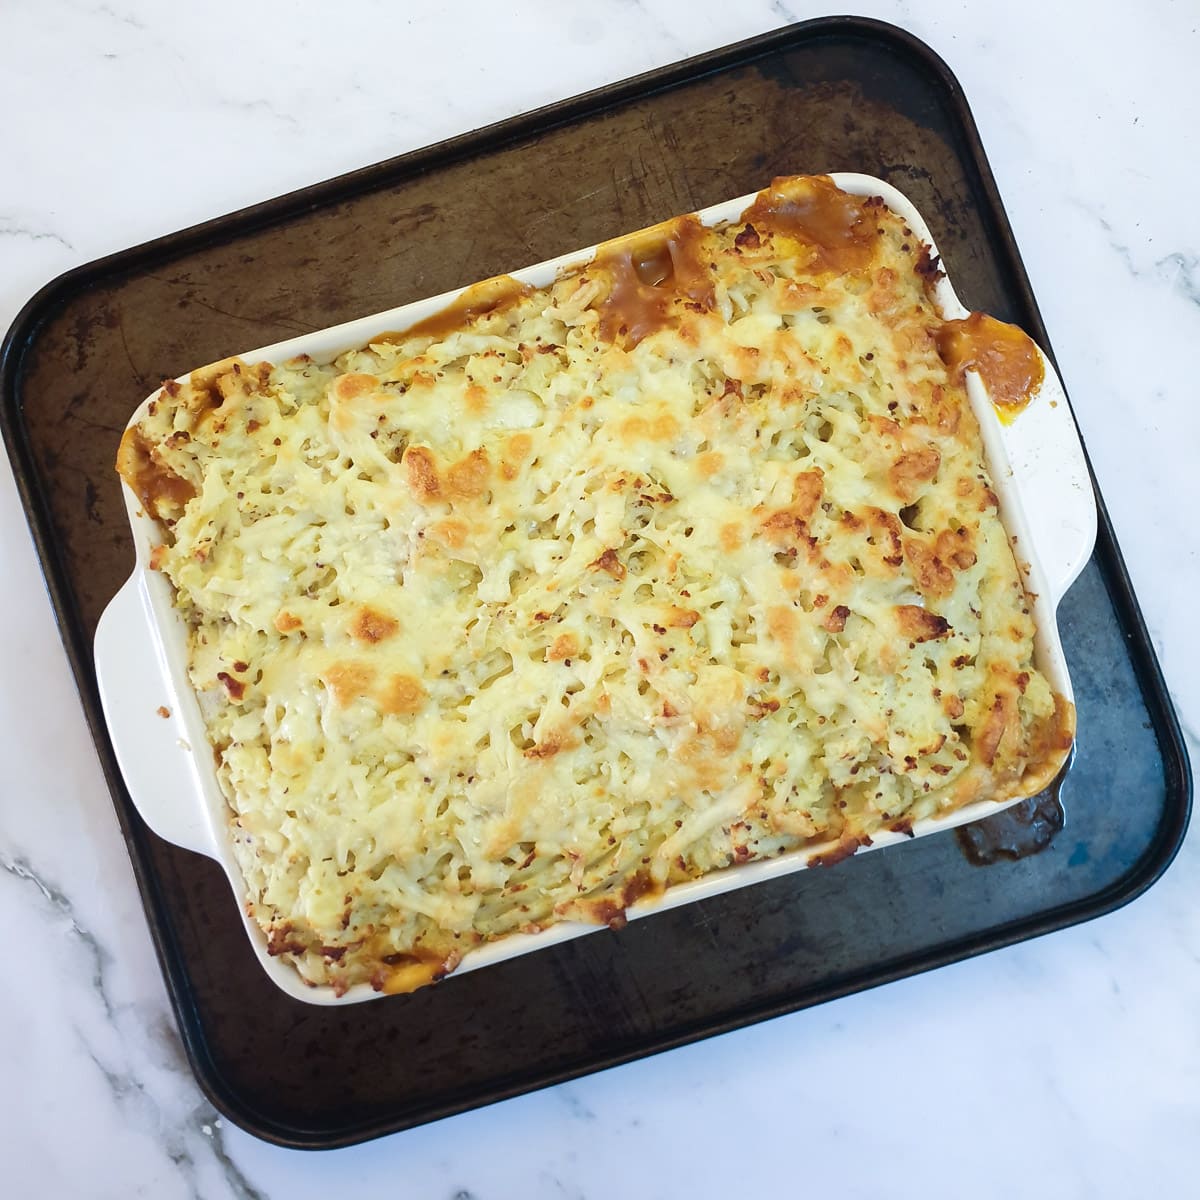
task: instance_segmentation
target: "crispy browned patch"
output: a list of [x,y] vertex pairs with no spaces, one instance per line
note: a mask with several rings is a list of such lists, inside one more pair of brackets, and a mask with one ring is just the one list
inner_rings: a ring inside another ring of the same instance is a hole
[[624,580],[627,573],[625,566],[618,557],[614,549],[608,548],[595,560],[589,566],[593,569],[603,570],[619,581]]
[[366,663],[351,661],[346,661],[333,664],[327,668],[322,677],[336,704],[340,707],[344,707],[368,693],[376,674],[375,668]]
[[835,847],[827,851],[809,856],[809,867],[829,867],[834,866],[854,855],[861,844],[868,844],[851,835],[844,835]]
[[666,621],[667,627],[689,629],[701,619],[698,611],[672,606],[667,610]]
[[844,605],[838,605],[828,613],[823,623],[823,627],[830,633],[838,633],[844,631],[846,620],[850,614],[850,609]]
[[927,421],[942,434],[948,437],[953,437],[959,427],[962,411],[962,406],[958,391],[946,388],[939,383],[932,387],[929,399],[924,408]]
[[558,906],[556,912],[569,919],[585,921],[596,924],[605,924],[614,929],[622,929],[627,923],[627,909],[645,895],[662,895],[663,888],[653,880],[647,872],[639,871],[610,894],[598,897],[579,898]]
[[922,642],[937,639],[947,635],[951,629],[948,621],[943,617],[917,605],[898,605],[895,610],[898,626],[904,636],[914,642]]
[[757,232],[752,224],[747,223],[741,231],[734,237],[734,245],[740,249],[758,249],[761,245],[761,240]]
[[940,454],[933,446],[903,452],[888,471],[889,482],[895,494],[907,503],[917,498],[921,485],[934,479],[940,466]]
[[274,627],[281,633],[285,634],[301,628],[303,623],[299,617],[286,610],[281,610],[274,620]]
[[407,472],[409,486],[416,498],[422,502],[439,496],[441,488],[436,462],[433,452],[429,448],[421,446],[409,446],[405,451],[402,460]]
[[413,715],[423,707],[427,694],[425,689],[419,680],[412,676],[403,673],[394,675],[388,683],[382,695],[381,705],[385,712],[400,715]]
[[532,759],[544,759],[552,757],[565,749],[572,749],[577,743],[573,739],[557,731],[552,733],[541,742],[524,751],[524,757]]
[[967,526],[960,526],[957,530],[944,530],[937,536],[936,551],[938,557],[958,570],[966,570],[975,564],[977,557],[973,549],[973,534]]
[[226,672],[217,672],[216,677],[224,686],[231,700],[239,702],[244,698],[246,687],[244,682]]
[[468,540],[469,528],[464,522],[454,518],[434,522],[429,528],[429,532],[437,541],[451,549],[460,549]]
[[1029,795],[1050,783],[1061,767],[1074,739],[1076,714],[1074,705],[1056,693],[1054,697],[1054,712],[1047,717],[1034,723],[1029,733],[1025,749],[1026,765],[1022,778],[1022,786]]
[[557,637],[547,652],[548,661],[563,661],[570,658],[578,653],[578,642],[576,636],[571,633],[564,633]]
[[189,374],[188,385],[191,395],[187,401],[190,411],[201,413],[221,406],[225,400],[241,391],[257,376],[240,358],[233,356],[197,369]]
[[902,428],[894,419],[873,413],[867,413],[866,420],[874,433],[885,439],[894,439],[899,437]]
[[351,401],[360,397],[368,395],[375,391],[378,385],[378,380],[370,375],[352,372],[341,375],[335,381],[333,386],[336,398],[340,401]]
[[307,948],[306,944],[296,933],[291,923],[286,921],[270,928],[267,933],[268,953],[273,956],[278,956],[285,953],[300,954],[304,953]]
[[627,919],[624,906],[619,900],[611,898],[603,898],[591,902],[588,908],[588,914],[594,923],[607,925],[610,929],[619,930],[625,927],[627,923]]
[[993,765],[1001,742],[1015,713],[1015,704],[1010,696],[1003,694],[996,696],[990,710],[975,733],[973,741],[974,747],[980,759],[989,767]]
[[506,441],[500,471],[503,478],[507,480],[513,480],[517,478],[520,469],[520,465],[530,454],[532,447],[532,436],[522,431],[514,434]]
[[712,725],[707,727],[701,726],[702,731],[710,737],[717,750],[724,752],[732,751],[741,743],[743,728],[740,723],[732,724],[721,723]]
[[947,741],[947,735],[944,733],[939,733],[929,745],[922,747],[918,749],[918,754],[922,756],[930,756],[940,751]]
[[814,545],[816,540],[809,533],[807,520],[795,506],[789,506],[771,512],[760,522],[763,531],[771,541],[778,545],[789,548],[799,548],[801,544]]
[[896,515],[883,509],[873,508],[866,509],[866,516],[878,541],[879,550],[887,553],[881,553],[882,562],[891,567],[899,567],[903,562],[901,524]]
[[931,253],[930,246],[922,245],[917,263],[915,267],[916,273],[923,278],[928,288],[940,277],[944,274],[942,270],[940,257]]
[[451,466],[447,472],[447,490],[451,496],[466,498],[476,498],[484,494],[488,487],[491,471],[486,451],[481,448],[472,452]]
[[907,537],[903,539],[904,555],[917,588],[923,596],[933,599],[945,597],[953,593],[955,581],[954,574],[925,542],[916,537]]
[[350,627],[350,636],[373,645],[392,636],[399,630],[399,623],[395,619],[367,606],[363,606],[359,610]]
[[790,658],[790,652],[794,646],[798,627],[798,623],[795,611],[789,606],[770,606],[767,611],[767,626],[769,634],[784,647],[786,653]]
[[529,456],[529,451],[533,449],[533,435],[528,433],[514,433],[504,445],[504,456],[514,462],[524,462]]
[[792,508],[800,519],[807,522],[813,515],[822,498],[824,489],[824,475],[819,467],[809,470],[799,472],[793,480],[792,499]]
[[655,440],[662,441],[669,441],[677,437],[681,431],[677,420],[672,414],[664,412],[649,423],[650,436]]

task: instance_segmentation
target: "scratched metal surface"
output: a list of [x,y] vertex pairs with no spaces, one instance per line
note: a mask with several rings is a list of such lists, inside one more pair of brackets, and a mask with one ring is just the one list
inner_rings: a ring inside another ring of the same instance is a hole
[[[868,171],[901,186],[927,218],[965,303],[1039,330],[1018,265],[998,247],[1004,223],[974,162],[965,112],[929,61],[905,41],[851,22],[828,21],[768,39],[715,68],[663,83],[505,145],[476,144],[424,165],[387,164],[330,194],[224,224],[201,239],[170,240],[60,287],[28,325],[9,406],[31,458],[25,476],[85,701],[95,721],[94,683],[84,651],[102,609],[132,568],[131,544],[112,463],[119,434],[133,409],[158,382],[210,360],[467,283],[761,187],[775,174],[837,170]],[[872,984],[1086,916],[1129,895],[1168,857],[1180,801],[1159,745],[1163,722],[1152,678],[1126,647],[1118,565],[1101,551],[1062,605],[1063,637],[1079,697],[1080,752],[1064,791],[1069,825],[1043,855],[982,869],[968,865],[953,837],[943,835],[742,891],[474,973],[418,993],[336,1011],[300,1005],[273,989],[249,952],[226,881],[213,863],[159,841],[142,826],[117,783],[113,788],[194,1065],[210,1096],[237,1122],[271,1139],[310,1147],[358,1140]],[[98,745],[109,769],[112,755],[99,728]]]

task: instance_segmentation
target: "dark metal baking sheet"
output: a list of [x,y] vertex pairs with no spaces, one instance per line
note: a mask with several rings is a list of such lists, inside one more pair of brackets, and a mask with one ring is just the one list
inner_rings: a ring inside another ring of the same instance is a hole
[[968,109],[953,76],[922,43],[886,25],[846,17],[807,22],[347,176],[88,265],[54,280],[19,314],[0,356],[3,428],[95,741],[114,797],[184,1041],[200,1084],[221,1112],[257,1135],[289,1146],[326,1147],[359,1141],[982,952],[1108,911],[1149,887],[1171,860],[1187,826],[1191,782],[1178,728],[1105,514],[1095,556],[1061,606],[1062,637],[1079,697],[1079,753],[1063,790],[1069,824],[1042,855],[975,868],[946,833],[720,897],[447,981],[434,989],[339,1010],[308,1007],[277,992],[252,957],[225,878],[214,863],[160,841],[139,820],[120,781],[98,706],[90,643],[100,612],[132,568],[132,548],[112,463],[119,434],[132,410],[157,383],[207,361],[467,283],[762,187],[776,174],[839,170],[872,172],[900,186],[926,216],[964,302],[1018,323],[1048,343]]

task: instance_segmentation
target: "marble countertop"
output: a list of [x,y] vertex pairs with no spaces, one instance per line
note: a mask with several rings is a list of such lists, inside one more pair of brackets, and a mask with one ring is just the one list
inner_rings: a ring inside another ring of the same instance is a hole
[[[74,690],[7,462],[0,459],[0,761],[0,902],[9,966],[0,993],[0,1155],[10,1196],[324,1198],[333,1190],[443,1198],[765,1195],[804,1189],[840,1197],[1052,1195],[1067,1198],[1193,1192],[1189,1155],[1200,1132],[1200,833],[1192,833],[1165,879],[1132,905],[1088,925],[353,1149],[314,1155],[265,1145],[219,1118],[195,1085],[180,1048],[121,836]],[[387,3],[158,5],[151,0],[48,0],[0,9],[0,329],[38,287],[65,269],[211,216],[823,10],[797,3],[630,0],[408,6]],[[1200,728],[1200,654],[1190,621],[1200,586],[1197,467],[1200,415],[1187,354],[1200,340],[1200,230],[1189,202],[1200,186],[1195,87],[1200,38],[1194,4],[1147,0],[1136,15],[1115,0],[1095,0],[1086,11],[1023,0],[988,6],[897,0],[858,8],[912,30],[948,60],[971,103],[1194,757]],[[981,1050],[991,1029],[1006,1030],[1003,1056]]]

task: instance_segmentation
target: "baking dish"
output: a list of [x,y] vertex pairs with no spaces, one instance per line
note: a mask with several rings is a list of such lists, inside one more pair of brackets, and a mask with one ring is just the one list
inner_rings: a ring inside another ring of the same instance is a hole
[[[173,842],[220,861],[239,897],[244,889],[226,836],[226,804],[217,787],[200,712],[186,679],[184,630],[174,611],[169,582],[146,567],[158,530],[131,492],[124,493],[137,547],[136,570],[107,610],[97,632],[96,651],[101,694],[120,765],[133,798],[151,828]],[[1036,660],[1057,692],[1070,699],[1072,694],[1053,617],[1057,602],[1088,556],[1094,534],[1095,510],[1086,468],[1062,389],[1047,363],[1044,383],[1026,410],[1010,425],[1000,423],[978,379],[968,375],[968,394],[981,423],[984,444],[1006,526],[1027,574],[1038,630]],[[286,359],[302,353],[325,362],[385,331],[411,326],[444,307],[458,294],[451,293],[241,355],[246,362]],[[806,866],[822,849],[812,847],[769,861],[751,864],[670,888],[664,896],[633,906],[630,917],[696,900]],[[313,1002],[352,1002],[378,995],[365,985],[341,996],[305,985],[289,966],[270,957],[258,925],[245,921],[257,952],[274,981],[297,998]],[[467,954],[460,972],[590,931],[594,926],[560,925],[537,935],[513,935]],[[836,175],[833,182],[849,193],[880,196],[925,242],[933,243],[923,222],[905,198],[881,181],[864,176]],[[559,271],[588,261],[594,247],[513,273],[519,281],[537,286],[551,282]],[[917,823],[913,831],[918,836],[986,816],[1006,806],[989,802],[971,805],[952,814]],[[698,213],[706,224],[735,220],[754,198],[750,195]],[[944,277],[937,286],[936,301],[945,318],[967,315]],[[873,845],[885,845],[906,836],[901,833],[878,835]]]

